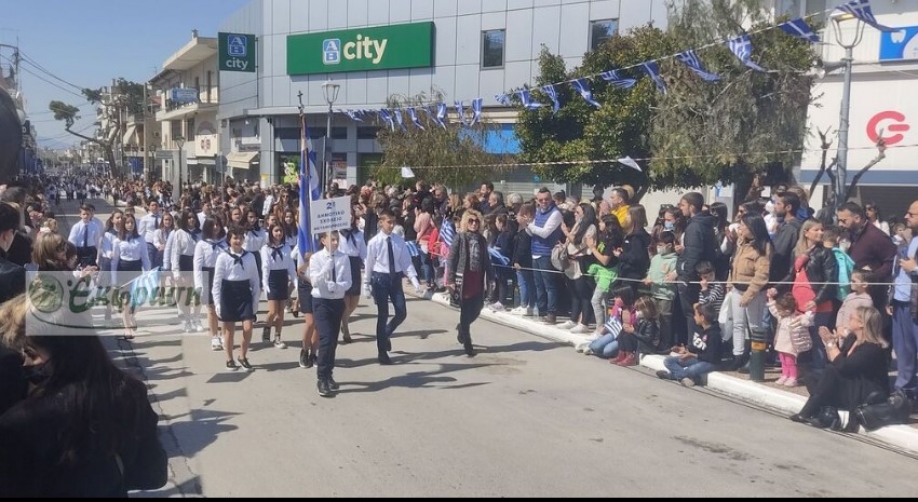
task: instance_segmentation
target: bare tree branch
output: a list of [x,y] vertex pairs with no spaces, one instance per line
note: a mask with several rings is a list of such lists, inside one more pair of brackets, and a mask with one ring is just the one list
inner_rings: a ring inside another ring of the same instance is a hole
[[854,189],[863,175],[870,169],[885,158],[886,145],[885,141],[882,137],[882,130],[880,133],[880,137],[877,141],[876,145],[878,150],[877,156],[862,168],[854,177],[850,185],[846,189],[843,200],[847,201]]
[[821,157],[821,162],[819,171],[813,181],[810,188],[809,192],[812,196],[819,182],[827,169],[831,169],[837,162],[837,157],[828,168],[826,164],[827,160],[828,151],[832,144],[832,142],[828,139],[828,135],[831,134],[831,126],[825,132],[817,128],[817,132],[821,141],[821,148],[822,152]]

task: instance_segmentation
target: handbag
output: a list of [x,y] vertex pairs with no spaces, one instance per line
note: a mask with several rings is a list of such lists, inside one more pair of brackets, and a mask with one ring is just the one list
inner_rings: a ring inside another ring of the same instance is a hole
[[911,410],[911,403],[906,394],[901,390],[897,390],[884,401],[881,393],[875,392],[868,396],[867,403],[858,406],[854,413],[855,419],[868,431],[872,431],[888,425],[904,424],[908,421]]

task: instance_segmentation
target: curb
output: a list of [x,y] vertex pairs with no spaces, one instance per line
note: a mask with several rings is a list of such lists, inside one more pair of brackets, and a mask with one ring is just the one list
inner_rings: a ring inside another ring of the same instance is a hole
[[[778,390],[750,381],[733,377],[717,372],[707,374],[707,382],[704,388],[739,400],[770,409],[788,416],[798,412],[806,402],[806,398],[795,394]],[[590,340],[588,336],[575,334],[557,327],[540,324],[527,318],[503,312],[497,312],[484,308],[479,317],[498,324],[518,329],[548,340],[574,346]],[[908,425],[895,425],[884,427],[872,432],[866,432],[861,426],[858,435],[904,450],[912,454],[918,454],[918,430]],[[663,365],[664,355],[646,355],[640,358],[640,366],[655,371],[665,369]],[[433,301],[451,308],[449,301],[442,293],[428,293],[419,297],[406,287],[406,294]],[[839,410],[843,423],[847,423],[849,413]]]

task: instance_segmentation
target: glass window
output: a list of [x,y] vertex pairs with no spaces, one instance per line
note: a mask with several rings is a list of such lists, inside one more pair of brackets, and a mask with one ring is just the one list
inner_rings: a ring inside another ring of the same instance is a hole
[[195,119],[191,118],[186,121],[186,140],[195,140]]
[[346,140],[348,135],[348,127],[332,127],[331,134],[331,138],[337,140]]
[[377,139],[377,135],[379,131],[379,127],[357,127],[357,139]]
[[499,68],[503,67],[504,63],[505,30],[491,30],[482,32],[482,68]]
[[601,20],[591,21],[590,37],[591,37],[590,43],[591,51],[596,51],[607,40],[611,38],[617,33],[618,23],[618,19],[608,19],[606,20]]

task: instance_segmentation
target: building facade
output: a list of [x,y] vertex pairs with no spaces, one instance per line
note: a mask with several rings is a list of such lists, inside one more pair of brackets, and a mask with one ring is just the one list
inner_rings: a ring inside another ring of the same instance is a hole
[[[517,112],[497,105],[494,95],[534,82],[539,71],[538,58],[543,46],[565,58],[569,69],[580,64],[584,54],[616,32],[652,23],[665,29],[667,17],[666,0],[254,0],[221,24],[221,32],[248,36],[226,41],[221,61],[219,120],[222,146],[230,174],[237,178],[258,179],[266,185],[281,181],[285,166],[299,156],[299,118],[300,95],[315,149],[327,152],[333,179],[355,184],[380,162],[383,155],[376,141],[376,123],[357,123],[342,113],[333,113],[330,137],[324,149],[329,105],[321,85],[328,80],[341,86],[333,109],[383,109],[391,96],[441,95],[447,104],[484,97],[484,114],[496,122],[514,123]],[[503,186],[506,191],[539,185],[531,175],[515,173],[517,186]],[[254,58],[244,49],[249,37],[255,38]]]

